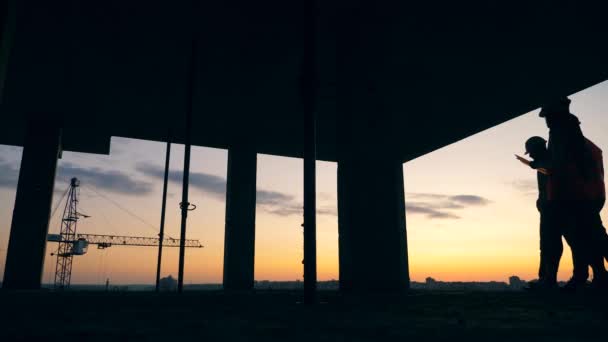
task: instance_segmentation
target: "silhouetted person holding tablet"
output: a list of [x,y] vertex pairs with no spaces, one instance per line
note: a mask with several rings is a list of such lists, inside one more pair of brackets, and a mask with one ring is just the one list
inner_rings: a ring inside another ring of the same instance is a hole
[[536,136],[528,139],[525,144],[526,153],[534,160],[526,164],[537,170],[537,175],[538,197],[536,202],[536,206],[540,214],[540,262],[538,274],[538,281],[529,283],[529,289],[534,290],[540,290],[557,289],[557,274],[560,260],[563,252],[562,237],[562,232],[554,218],[554,214],[551,210],[550,204],[547,200],[547,189],[548,173],[551,168],[550,163],[550,157],[546,145],[546,140],[541,137]]

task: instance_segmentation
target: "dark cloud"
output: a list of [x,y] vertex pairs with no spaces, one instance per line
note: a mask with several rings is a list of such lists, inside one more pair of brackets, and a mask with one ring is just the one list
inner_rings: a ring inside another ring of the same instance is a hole
[[280,205],[266,205],[268,204],[260,206],[263,210],[271,214],[279,216],[289,216],[296,215],[303,216],[303,207],[296,204]]
[[[280,216],[287,216],[296,215],[303,216],[303,206],[300,204],[291,204],[282,206],[277,206],[261,205],[262,209],[269,213]],[[337,216],[337,211],[334,207],[327,206],[323,207],[317,207],[317,215]]]
[[258,204],[271,205],[280,205],[294,202],[293,196],[273,191],[259,190],[256,193],[256,200]]
[[[408,199],[406,210],[408,214],[423,215],[431,219],[459,219],[460,216],[452,212],[474,206],[486,206],[492,201],[480,196],[467,194],[457,195],[450,195],[426,193],[408,193]],[[72,177],[76,177],[99,188],[107,191],[131,194],[146,194],[152,191],[151,183],[135,180],[128,175],[117,171],[108,171],[97,168],[82,168],[67,163],[58,168],[59,177],[67,180]],[[260,189],[257,193],[257,203],[261,209],[271,214],[282,216],[302,215],[303,209],[301,202],[291,195],[279,192]],[[200,172],[190,172],[190,186],[207,193],[221,200],[225,199],[226,183],[225,178]],[[16,187],[18,175],[17,167],[0,160],[0,187]],[[137,164],[136,170],[147,176],[162,180],[164,176],[164,168],[145,163]],[[321,206],[316,210],[319,215],[337,216],[337,212],[334,206]],[[522,181],[513,184],[518,190],[534,191],[536,185],[532,182]],[[169,180],[174,183],[182,184],[182,171],[174,170],[169,172]]]
[[408,200],[406,204],[406,212],[410,214],[417,214],[424,215],[431,219],[458,219],[461,217],[451,211],[455,210],[461,210],[473,206],[484,206],[490,204],[491,201],[481,196],[465,194],[459,195],[452,195],[425,193],[408,193]]
[[[89,168],[77,166],[71,163],[63,163],[57,167],[57,179],[59,183],[67,184],[72,177],[79,178],[84,185],[89,184],[99,189],[110,192],[134,195],[141,195],[150,193],[152,190],[152,184],[147,182],[137,180],[122,172],[111,170],[105,170],[94,167]],[[14,165],[4,161],[0,161],[0,187],[9,188],[16,188],[18,177],[18,165]],[[55,193],[62,194],[64,190],[56,188]]]
[[434,202],[427,201],[417,202],[413,202],[413,204],[419,203],[419,204],[423,205],[428,208],[439,210],[452,209],[456,209],[456,210],[465,208],[465,206],[456,202],[448,200],[449,199],[445,198],[443,199],[437,200]]
[[433,200],[444,199],[448,197],[447,195],[428,193],[408,193],[408,198],[410,198],[422,200]]
[[321,215],[336,216],[338,215],[337,210],[338,209],[334,206],[322,206],[317,208],[317,214]]
[[11,163],[4,160],[0,158],[0,188],[16,188],[17,183],[18,179],[18,172],[19,162]]
[[[226,186],[226,181],[224,178],[217,176],[203,173],[199,172],[191,172],[189,179],[190,185],[203,190],[203,189],[210,193],[214,194],[215,196],[223,198],[225,196]],[[171,180],[181,182],[183,173],[180,171],[175,172],[170,172],[170,176],[169,176]]]
[[[219,199],[223,199],[225,196],[226,186],[226,182],[224,178],[217,176],[199,172],[194,172],[190,171],[189,182],[190,187],[203,191],[212,196]],[[136,170],[147,176],[162,180],[164,179],[164,168],[159,167],[148,163],[140,163],[136,165]],[[183,172],[179,170],[170,170],[168,177],[169,181],[178,184],[182,183]]]
[[[256,197],[257,205],[263,210],[271,214],[282,216],[302,215],[302,204],[292,195],[274,191],[259,189],[256,193]],[[221,200],[225,200],[226,184],[225,178],[200,172],[194,172],[190,171],[190,186],[214,197]],[[164,168],[147,163],[141,163],[136,166],[136,170],[147,176],[162,180],[164,177]],[[183,171],[179,170],[173,170],[169,172],[169,181],[176,183],[181,183]],[[336,211],[326,208],[321,208],[316,211],[320,215],[336,215]]]
[[450,196],[448,200],[465,205],[474,206],[482,206],[486,205],[490,203],[490,201],[482,197],[474,195],[458,195],[454,196]]
[[451,213],[438,210],[430,207],[423,203],[421,204],[412,203],[406,205],[406,214],[421,214],[425,215],[429,218],[434,219],[460,219],[460,217],[456,215]]
[[129,175],[120,171],[110,170],[106,170],[95,167],[85,168],[87,167],[80,167],[70,163],[64,163],[57,168],[58,179],[63,182],[67,182],[74,177],[80,179],[83,185],[91,185],[98,189],[110,192],[132,195],[144,195],[152,192],[153,188],[152,183],[147,182],[134,179]]
[[256,203],[263,210],[271,214],[281,216],[302,215],[303,211],[303,205],[296,200],[294,196],[274,191],[262,190],[257,190],[256,195]]

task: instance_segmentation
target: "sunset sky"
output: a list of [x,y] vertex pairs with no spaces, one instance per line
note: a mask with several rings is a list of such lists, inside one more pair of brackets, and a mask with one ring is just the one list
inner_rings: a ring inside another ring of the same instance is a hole
[[[535,208],[536,188],[535,173],[516,162],[513,153],[524,154],[524,140],[533,135],[547,136],[547,130],[543,120],[534,111],[404,164],[410,271],[412,280],[422,281],[429,276],[441,280],[503,280],[514,274],[526,279],[535,278],[538,262],[538,213]],[[159,227],[165,143],[113,137],[110,156],[65,152],[58,164],[54,208],[71,177],[78,177],[82,181],[80,211],[92,217],[79,222],[78,232],[121,235],[156,236]],[[302,280],[302,160],[258,154],[255,278],[259,280]],[[185,283],[220,283],[222,278],[225,190],[227,150],[193,147],[191,172],[191,201],[199,207],[189,215],[188,238],[200,239],[205,248],[186,250]],[[75,256],[72,283],[104,283],[107,277],[112,283],[149,284],[154,283],[157,249],[153,247],[114,247],[98,251],[93,245],[86,256]],[[336,203],[336,163],[317,162],[318,226],[318,275],[320,280],[338,279],[338,255]],[[571,96],[571,111],[581,119],[583,132],[602,149],[608,150],[608,81]],[[22,148],[0,145],[0,278],[3,271]],[[183,146],[173,145],[166,228],[169,236],[179,238],[181,182]],[[166,248],[163,262],[163,276],[177,274],[177,249]],[[57,244],[48,243],[43,283],[52,283],[56,258],[50,256]],[[566,247],[559,278],[567,279],[571,272],[570,252]],[[51,219],[50,233],[58,233],[62,207]],[[606,220],[606,209],[601,215]]]

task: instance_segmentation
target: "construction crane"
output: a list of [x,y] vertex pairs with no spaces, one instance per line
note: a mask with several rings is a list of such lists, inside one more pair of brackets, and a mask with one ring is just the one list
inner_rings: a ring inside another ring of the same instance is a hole
[[[58,247],[57,252],[52,254],[57,256],[54,284],[54,288],[60,290],[69,288],[71,280],[73,257],[86,254],[88,250],[88,245],[97,245],[97,249],[104,249],[113,246],[159,246],[161,239],[151,237],[109,235],[77,233],[77,227],[79,219],[84,218],[88,218],[89,216],[78,212],[77,208],[79,195],[80,181],[76,178],[72,178],[70,184],[67,194],[67,198],[62,217],[60,234],[48,234],[47,241],[52,242],[58,242]],[[166,237],[162,241],[162,247],[180,247],[180,240]],[[185,247],[192,248],[203,248],[199,240],[187,239],[185,242]]]
[[[97,245],[97,249],[104,249],[114,245],[129,246],[158,246],[160,239],[151,237],[126,236],[91,234],[86,234],[78,233],[76,237],[80,240],[82,239],[88,242],[89,245]],[[163,242],[163,247],[179,247],[180,241],[179,239],[165,238]],[[202,246],[198,240],[187,239],[185,242],[186,247],[195,248],[201,248]]]

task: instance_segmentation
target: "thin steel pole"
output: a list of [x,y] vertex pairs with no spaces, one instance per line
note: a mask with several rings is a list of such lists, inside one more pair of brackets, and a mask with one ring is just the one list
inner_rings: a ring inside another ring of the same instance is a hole
[[157,263],[156,282],[156,292],[159,292],[160,288],[160,280],[162,257],[162,252],[164,237],[165,220],[168,179],[170,159],[171,147],[171,134],[169,133],[167,138],[164,179],[162,199],[161,216],[159,238],[158,259]]
[[316,252],[316,137],[315,99],[316,89],[316,73],[315,60],[316,54],[315,45],[316,23],[316,0],[305,0],[305,23],[306,31],[304,37],[304,55],[302,67],[302,95],[304,114],[304,304],[315,304],[316,298],[317,277]]
[[178,280],[178,293],[183,293],[183,288],[184,262],[187,219],[187,215],[190,203],[188,201],[189,174],[190,166],[191,142],[191,133],[194,89],[194,85],[196,70],[196,39],[192,38],[191,56],[188,81],[188,97],[186,119],[186,128],[184,159],[183,180],[181,211],[181,223],[180,238],[179,257]]

